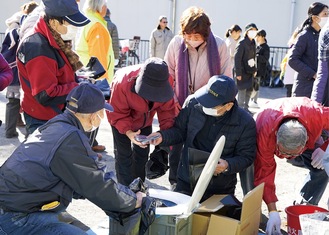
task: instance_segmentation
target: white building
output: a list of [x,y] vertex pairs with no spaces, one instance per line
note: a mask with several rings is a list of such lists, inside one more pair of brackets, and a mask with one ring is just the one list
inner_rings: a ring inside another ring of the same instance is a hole
[[[179,20],[182,12],[189,6],[199,6],[205,9],[211,20],[212,24],[212,31],[217,35],[223,37],[227,28],[234,24],[238,24],[243,29],[247,23],[254,22],[260,28],[266,30],[268,42],[270,46],[285,46],[293,30],[306,19],[308,6],[315,1],[307,0],[229,0],[225,1],[221,0],[107,0],[108,7],[110,8],[112,15],[112,21],[117,25],[120,38],[131,38],[134,36],[141,36],[141,39],[149,40],[150,33],[157,25],[159,15],[167,15],[169,22],[168,26],[177,34],[179,31]],[[6,0],[2,2],[0,10],[0,32],[5,32],[6,27],[5,23],[5,19],[9,18],[12,14],[19,10],[20,6],[29,1],[25,0]],[[328,0],[322,2],[329,5]],[[81,0],[82,5],[85,0]]]
[[[111,19],[117,25],[120,38],[127,38],[131,39],[135,36],[140,36],[142,40],[148,40],[151,32],[158,24],[158,19],[160,15],[167,15],[169,23],[168,26],[176,34],[180,31],[179,20],[183,11],[190,6],[197,6],[202,7],[209,16],[212,22],[211,26],[213,33],[223,38],[226,31],[232,24],[237,24],[244,30],[245,25],[251,22],[255,23],[259,29],[264,29],[267,33],[267,38],[269,46],[274,47],[286,47],[289,38],[294,29],[302,23],[307,17],[307,9],[315,0],[305,0],[208,0],[107,0],[107,4],[111,11]],[[4,21],[21,8],[19,7],[29,0],[4,0],[0,9],[0,32],[5,32],[6,26]],[[329,0],[321,1],[329,6]],[[81,7],[85,0],[81,0]],[[274,62],[276,65],[279,61]]]

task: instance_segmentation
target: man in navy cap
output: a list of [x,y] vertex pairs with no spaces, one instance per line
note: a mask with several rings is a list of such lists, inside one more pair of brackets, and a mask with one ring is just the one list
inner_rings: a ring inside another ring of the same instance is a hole
[[142,197],[146,195],[140,192],[134,193],[129,188],[117,183],[112,172],[107,172],[105,167],[97,160],[97,154],[92,150],[85,132],[89,132],[98,127],[105,115],[104,110],[114,111],[111,105],[105,102],[102,92],[96,86],[89,84],[81,84],[70,92],[67,97],[67,107],[63,114],[58,115],[39,128],[23,142],[0,168],[0,230],[7,234],[86,234],[81,229],[66,223],[59,221],[58,216],[69,204],[73,198],[86,198],[101,208],[105,213],[116,212],[130,212],[141,205]]
[[159,131],[162,136],[151,143],[162,146],[169,146],[180,143],[184,143],[179,167],[178,168],[178,179],[176,191],[191,195],[193,191],[193,186],[189,179],[192,178],[193,172],[189,172],[189,154],[196,150],[201,150],[210,154],[219,138],[223,135],[226,137],[226,141],[222,156],[216,168],[213,176],[204,196],[204,199],[214,194],[234,194],[235,188],[237,182],[236,173],[244,170],[252,164],[254,160],[256,152],[256,136],[255,121],[246,111],[239,107],[235,98],[237,89],[233,79],[223,75],[216,75],[211,77],[207,84],[186,99],[184,106],[175,120],[175,124],[171,129]]

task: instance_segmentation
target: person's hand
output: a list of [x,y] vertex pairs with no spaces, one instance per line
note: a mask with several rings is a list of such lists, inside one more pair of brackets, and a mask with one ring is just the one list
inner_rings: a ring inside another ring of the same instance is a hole
[[127,137],[129,138],[132,143],[137,145],[142,148],[146,148],[148,146],[146,145],[145,145],[135,139],[135,136],[140,134],[141,131],[139,130],[135,132],[134,132],[131,130],[130,130],[126,132]]
[[228,162],[226,160],[222,159],[220,159],[215,169],[214,176],[216,176],[221,173],[225,171],[228,167]]
[[[323,158],[324,158],[326,154],[321,148],[317,148],[312,154],[311,160],[312,159],[311,165],[315,168],[320,169],[324,169],[323,164]],[[327,158],[329,157],[327,156],[326,156]]]
[[159,145],[163,141],[161,133],[157,132],[153,133],[152,133],[147,137],[156,136],[161,136],[158,138],[150,141],[150,144],[155,145]]
[[146,197],[146,194],[141,192],[137,192],[136,194],[137,200],[136,199],[136,204],[135,208],[138,208],[142,206],[142,201],[143,197]]
[[280,217],[279,212],[275,211],[271,211],[269,214],[269,217],[266,228],[266,235],[280,235],[282,234],[280,230],[281,225],[281,221]]
[[237,81],[238,80],[241,80],[242,78],[242,76],[236,76]]

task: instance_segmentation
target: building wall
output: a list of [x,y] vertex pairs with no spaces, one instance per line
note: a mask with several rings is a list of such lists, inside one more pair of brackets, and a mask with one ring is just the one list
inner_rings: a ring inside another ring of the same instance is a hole
[[[308,6],[315,1],[306,0],[226,0],[161,0],[107,0],[108,6],[111,10],[112,16],[112,21],[117,25],[120,38],[133,38],[133,36],[140,36],[145,40],[149,39],[150,33],[157,25],[159,15],[167,15],[169,20],[168,26],[173,29],[175,33],[179,33],[179,19],[183,11],[190,6],[199,6],[205,9],[211,20],[212,24],[211,28],[214,33],[219,36],[224,37],[225,31],[233,24],[238,24],[242,29],[248,22],[254,22],[258,27],[266,30],[268,35],[267,38],[270,46],[285,46],[290,36],[292,30],[294,29],[306,19]],[[3,1],[0,11],[0,32],[5,32],[6,27],[5,20],[19,10],[20,6],[29,0],[11,0],[9,1]],[[292,15],[292,5],[296,7]],[[322,2],[329,4],[328,0]],[[81,0],[82,5],[85,0]]]

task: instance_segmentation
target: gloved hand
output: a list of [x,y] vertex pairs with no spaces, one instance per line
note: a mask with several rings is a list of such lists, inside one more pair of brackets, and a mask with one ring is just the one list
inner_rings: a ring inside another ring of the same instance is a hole
[[323,169],[323,159],[325,155],[325,153],[321,148],[317,148],[312,154],[311,160],[312,159],[311,165],[315,168],[319,169]]
[[280,229],[281,225],[281,221],[280,217],[279,212],[275,211],[271,211],[269,214],[269,219],[267,223],[266,230],[266,235],[281,235]]

